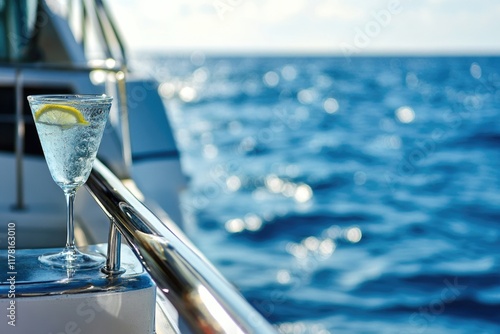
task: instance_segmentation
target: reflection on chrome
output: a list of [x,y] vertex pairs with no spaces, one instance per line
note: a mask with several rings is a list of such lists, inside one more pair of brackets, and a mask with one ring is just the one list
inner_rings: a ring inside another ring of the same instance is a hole
[[239,292],[217,272],[203,256],[170,221],[159,219],[131,194],[119,180],[97,160],[86,186],[103,210],[112,220],[139,260],[155,282],[158,288],[177,310],[193,333],[275,333],[274,328],[244,300]]
[[222,307],[215,297],[212,294],[205,286],[199,285],[197,292],[202,304],[206,306],[206,311],[210,313],[214,319],[216,319],[220,325],[221,332],[225,333],[244,334],[244,333],[235,322],[227,313]]

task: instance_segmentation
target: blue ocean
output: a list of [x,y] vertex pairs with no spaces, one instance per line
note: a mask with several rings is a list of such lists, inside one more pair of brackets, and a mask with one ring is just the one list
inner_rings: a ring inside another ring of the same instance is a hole
[[500,333],[500,57],[363,57],[251,56],[217,57],[194,53],[188,56],[147,55],[141,59],[161,83],[159,89],[165,101],[180,149],[183,165],[190,182],[183,198],[187,234],[228,280],[236,286],[251,304],[284,334],[373,333]]

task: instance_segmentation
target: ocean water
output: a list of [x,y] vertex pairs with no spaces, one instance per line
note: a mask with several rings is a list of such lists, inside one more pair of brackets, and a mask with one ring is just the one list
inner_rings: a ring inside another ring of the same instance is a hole
[[187,217],[186,231],[193,241],[228,279],[237,286],[250,303],[283,333],[500,333],[500,57],[371,57],[359,58],[327,57],[211,57],[196,53],[186,57],[147,56],[141,59],[162,83],[160,91],[166,103],[179,145],[183,164],[190,181],[183,202]]

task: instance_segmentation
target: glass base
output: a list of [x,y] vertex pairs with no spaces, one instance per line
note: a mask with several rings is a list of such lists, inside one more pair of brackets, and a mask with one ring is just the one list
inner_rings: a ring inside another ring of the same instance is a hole
[[64,249],[62,252],[54,254],[44,254],[39,257],[39,261],[45,265],[55,268],[66,269],[90,269],[99,267],[103,265],[105,261],[105,257],[103,255],[96,253],[83,253],[76,249]]

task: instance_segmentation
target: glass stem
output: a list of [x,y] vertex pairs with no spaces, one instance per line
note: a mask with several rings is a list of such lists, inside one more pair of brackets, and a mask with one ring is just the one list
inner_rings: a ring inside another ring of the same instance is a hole
[[67,212],[66,223],[67,221],[67,229],[66,246],[66,250],[72,252],[72,253],[76,252],[74,232],[73,206],[76,192],[76,190],[65,190],[64,193],[66,198]]

